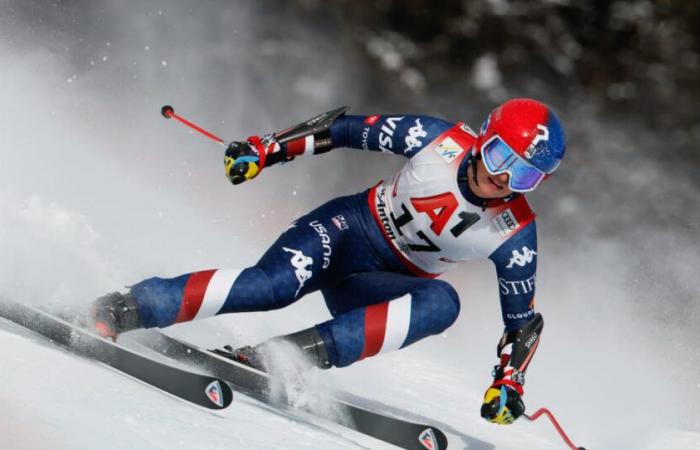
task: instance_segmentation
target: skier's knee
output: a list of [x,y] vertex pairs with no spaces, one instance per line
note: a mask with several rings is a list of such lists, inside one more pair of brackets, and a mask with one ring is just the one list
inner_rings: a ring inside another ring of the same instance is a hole
[[239,275],[233,285],[224,305],[222,312],[241,312],[262,311],[274,309],[275,299],[271,281],[265,272],[257,266],[253,266],[243,270]]
[[290,275],[290,271],[270,270],[257,266],[255,267],[264,273],[268,281],[270,288],[270,300],[269,309],[281,309],[295,302],[298,298],[298,292],[300,288],[297,279]]
[[253,266],[243,270],[236,280],[227,299],[223,312],[237,312],[264,311],[282,308],[289,305],[295,300],[293,290],[290,294],[277,286],[277,280],[265,270],[258,266]]
[[443,292],[442,297],[443,308],[445,309],[447,318],[449,316],[449,323],[446,324],[445,328],[451,326],[456,320],[459,315],[461,306],[459,296],[454,287],[448,283],[440,280],[434,280],[438,283],[436,288],[439,289]]
[[414,290],[413,294],[415,298],[419,299],[419,303],[416,306],[430,325],[430,330],[429,334],[437,334],[449,328],[456,320],[460,311],[460,302],[458,294],[454,288],[447,282],[440,280],[430,280],[432,281]]

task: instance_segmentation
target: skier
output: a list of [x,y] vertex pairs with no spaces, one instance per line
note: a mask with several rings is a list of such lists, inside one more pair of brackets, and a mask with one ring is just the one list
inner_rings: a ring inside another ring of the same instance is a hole
[[225,151],[225,173],[233,185],[251,180],[267,167],[307,154],[318,154],[342,147],[394,153],[409,158],[404,167],[392,178],[358,194],[333,199],[292,223],[254,266],[239,270],[206,270],[167,279],[155,277],[138,282],[125,293],[114,292],[98,299],[91,310],[96,331],[108,338],[136,328],[163,327],[225,313],[280,309],[315,291],[320,291],[333,318],[310,328],[251,347],[225,347],[215,352],[264,371],[264,353],[272,341],[294,344],[319,368],[343,367],[379,353],[402,348],[428,336],[441,333],[455,321],[461,308],[458,294],[449,283],[435,278],[461,261],[488,258],[495,263],[505,330],[496,348],[499,361],[492,373],[493,379],[485,393],[480,415],[494,423],[509,424],[524,413],[523,394],[524,374],[539,343],[544,320],[534,309],[537,251],[535,216],[524,196],[556,170],[565,152],[564,134],[558,118],[546,105],[532,99],[512,99],[492,111],[477,134],[463,123],[451,123],[438,118],[414,115],[346,116],[347,107],[330,111],[278,133],[232,142]]

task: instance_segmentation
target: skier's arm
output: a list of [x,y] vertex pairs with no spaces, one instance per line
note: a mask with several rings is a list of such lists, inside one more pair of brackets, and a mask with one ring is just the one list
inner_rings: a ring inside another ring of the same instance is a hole
[[543,325],[542,316],[534,312],[534,298],[537,260],[536,222],[533,221],[507,241],[490,256],[496,267],[503,319],[506,328],[497,346],[497,356],[499,360],[493,371],[493,381],[485,393],[481,411],[482,417],[494,423],[505,424],[511,423],[524,413],[525,408],[521,398],[525,379],[525,372],[538,345]]
[[536,221],[532,220],[531,222],[506,241],[495,251],[489,257],[495,265],[497,277],[502,315],[506,331],[514,331],[526,324],[534,315],[534,301],[537,263],[537,246]]
[[361,116],[345,115],[347,106],[321,114],[298,125],[264,137],[252,136],[245,142],[232,142],[226,151],[225,163],[227,177],[235,184],[254,178],[264,168],[277,163],[289,161],[300,155],[324,153],[336,148],[344,147],[399,154],[410,158],[443,132],[452,127],[452,123],[434,117],[411,115],[385,115]]
[[231,142],[225,152],[225,172],[230,181],[234,184],[239,184],[257,176],[263,168],[281,162],[292,160],[295,156],[306,153],[322,153],[332,149],[332,142],[330,129],[335,120],[344,114],[348,107],[342,107],[321,114],[297,125],[278,132],[261,137],[257,136],[250,136],[245,142],[241,141]]
[[398,154],[411,158],[442,133],[453,126],[454,124],[441,119],[429,116],[411,115],[377,115],[365,116],[343,115],[334,122],[331,128],[331,134],[333,148],[342,147]]

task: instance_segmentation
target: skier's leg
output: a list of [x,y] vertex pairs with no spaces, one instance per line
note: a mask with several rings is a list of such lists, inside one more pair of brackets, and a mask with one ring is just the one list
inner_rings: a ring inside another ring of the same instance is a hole
[[164,327],[177,323],[214,316],[218,314],[236,312],[263,311],[285,307],[317,288],[323,278],[322,267],[322,249],[318,235],[309,227],[291,227],[283,233],[267,251],[256,265],[240,270],[210,270],[182,275],[173,279],[151,278],[134,285],[130,292],[138,305],[144,327]]
[[322,368],[347,366],[358,360],[380,353],[405,347],[425,337],[440,333],[450,326],[457,318],[460,308],[458,295],[451,285],[443,281],[426,279],[389,272],[366,272],[352,275],[339,285],[322,290],[334,318],[322,324],[285,336],[280,336],[253,347],[246,347],[234,350],[230,347],[217,351],[221,354],[264,370],[264,359],[267,347],[275,342],[287,342],[302,350],[312,364]]
[[[155,277],[143,281],[133,286],[128,294],[111,294],[97,301],[98,315],[105,318],[104,323],[118,328],[114,334],[140,327],[164,327],[177,323],[231,312],[262,311],[286,307],[306,294],[326,285],[335,283],[350,272],[358,270],[373,270],[381,264],[373,255],[367,253],[364,237],[347,209],[348,197],[330,201],[299,219],[280,236],[255,266],[240,270],[213,270],[191,273],[168,279]],[[339,217],[347,220],[351,225],[336,226]],[[121,316],[138,316],[133,320]],[[353,250],[349,256],[347,247]]]
[[323,339],[330,363],[341,368],[364,358],[383,352],[400,349],[428,336],[441,333],[455,322],[460,310],[460,302],[456,291],[449,283],[439,280],[418,278],[405,275],[385,272],[355,274],[343,284],[324,293],[330,308],[336,311],[334,318],[315,327]]

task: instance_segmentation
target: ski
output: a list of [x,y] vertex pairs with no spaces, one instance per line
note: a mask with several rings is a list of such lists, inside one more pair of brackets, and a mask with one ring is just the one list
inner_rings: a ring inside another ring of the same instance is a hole
[[[274,388],[275,379],[268,374],[220,356],[159,332],[155,331],[134,337],[136,341],[164,355],[189,365],[202,368],[212,375],[229,383],[235,390],[264,403],[281,408],[295,408],[285,395]],[[430,425],[412,422],[368,410],[338,398],[330,398],[329,409],[340,414],[321,415],[305,408],[304,412],[318,416],[372,437],[405,449],[414,450],[442,450],[447,448],[448,443],[446,435],[439,429]]]
[[41,310],[6,299],[0,299],[0,316],[48,339],[74,353],[102,363],[158,389],[181,399],[209,409],[219,410],[229,406],[233,398],[232,390],[223,380],[187,371],[156,361],[99,337],[66,321]]

